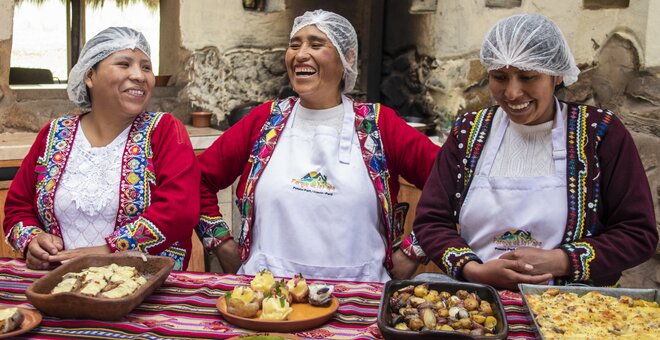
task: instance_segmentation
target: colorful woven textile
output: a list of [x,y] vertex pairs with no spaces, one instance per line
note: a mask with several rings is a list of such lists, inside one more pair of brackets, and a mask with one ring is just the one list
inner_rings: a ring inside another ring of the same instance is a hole
[[[235,284],[248,284],[252,277],[244,276],[186,272],[172,272],[165,283],[132,312],[119,322],[65,319],[45,316],[40,325],[22,337],[33,339],[73,338],[136,339],[222,339],[253,332],[235,327],[223,319],[216,308],[217,299],[224,292],[232,289]],[[379,302],[383,285],[378,283],[339,282],[325,281],[335,285],[335,295],[340,302],[338,313],[327,323],[319,328],[296,332],[296,336],[308,339],[383,339],[376,323]],[[13,259],[0,259],[0,305],[21,305],[31,307],[24,293],[28,286],[46,272],[27,270],[24,261]],[[510,338],[533,338],[533,329],[530,325],[526,309],[517,293],[501,292],[510,326]]]

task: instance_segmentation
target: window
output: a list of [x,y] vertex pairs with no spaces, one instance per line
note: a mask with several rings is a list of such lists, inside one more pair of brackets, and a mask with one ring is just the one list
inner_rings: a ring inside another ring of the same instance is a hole
[[583,5],[585,9],[589,9],[593,10],[604,9],[628,8],[630,1],[628,0],[583,0]]
[[[10,85],[25,84],[65,83],[72,63],[67,61],[71,55],[76,60],[82,45],[68,43],[70,33],[67,27],[67,20],[83,22],[82,29],[72,30],[72,36],[80,36],[82,41],[86,41],[102,30],[110,26],[127,26],[142,32],[150,43],[153,68],[157,73],[159,62],[160,15],[157,0],[132,1],[128,0],[20,0],[15,4],[10,75]],[[67,17],[67,8],[72,14]],[[77,6],[75,2],[80,2],[82,6]]]

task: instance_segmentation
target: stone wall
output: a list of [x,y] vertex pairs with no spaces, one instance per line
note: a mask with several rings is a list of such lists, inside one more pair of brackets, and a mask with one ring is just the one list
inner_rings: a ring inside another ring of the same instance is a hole
[[233,108],[248,101],[257,101],[261,102],[278,97],[279,90],[288,83],[284,61],[284,48],[266,49],[247,48],[231,50],[221,54],[217,47],[208,47],[193,52],[186,62],[184,70],[187,83],[179,94],[180,102],[189,102],[193,111],[201,110],[214,112],[221,126],[226,114]]
[[[11,95],[11,91],[8,85],[10,64],[13,18],[13,9],[14,4],[13,0],[0,0],[0,122],[5,120],[8,106],[11,105],[12,100]],[[4,130],[3,124],[0,124],[0,132],[1,134]]]

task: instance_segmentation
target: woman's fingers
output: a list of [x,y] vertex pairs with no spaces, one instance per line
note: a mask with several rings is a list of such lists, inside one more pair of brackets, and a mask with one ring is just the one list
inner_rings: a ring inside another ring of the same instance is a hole
[[26,255],[26,263],[28,268],[38,270],[43,270],[48,269],[48,268],[50,264],[48,261],[43,261],[36,257],[31,253],[28,251]]
[[63,240],[59,237],[51,235],[52,240],[54,245],[58,251],[59,251],[63,250],[64,246],[63,245]]
[[49,256],[49,252],[44,249],[42,244],[40,240],[42,238],[38,236],[35,238],[29,243],[28,248],[27,254],[44,261],[47,261]]
[[552,274],[534,275],[526,275],[517,273],[516,275],[515,282],[519,283],[538,284],[547,284],[553,278]]
[[56,240],[62,241],[57,237],[55,237],[49,234],[42,234],[36,237],[38,245],[45,251],[49,253],[46,255],[56,255],[61,248],[61,243],[58,245]]
[[54,262],[61,262],[69,260],[76,257],[77,253],[74,248],[74,250],[68,250],[62,251],[56,254],[49,257],[49,261]]

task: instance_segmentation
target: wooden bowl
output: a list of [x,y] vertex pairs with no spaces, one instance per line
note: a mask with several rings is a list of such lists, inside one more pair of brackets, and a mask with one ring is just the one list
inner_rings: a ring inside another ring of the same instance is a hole
[[[62,318],[80,318],[100,320],[119,320],[131,311],[164,282],[173,268],[174,260],[168,257],[146,255],[146,263],[140,253],[125,251],[106,255],[89,255],[74,259],[62,265],[36,281],[26,289],[26,295],[30,303],[45,314]],[[76,293],[67,293],[51,294],[52,289],[62,280],[62,276],[70,272],[79,272],[90,267],[106,266],[113,263],[123,266],[131,266],[136,268],[140,274],[146,278],[147,282],[141,286],[132,294],[123,298],[113,299],[101,297],[91,297]]]
[[224,296],[220,296],[216,305],[221,315],[231,324],[247,329],[266,332],[290,332],[313,328],[324,324],[334,316],[339,306],[339,302],[336,297],[333,297],[331,302],[328,306],[320,307],[315,306],[305,303],[294,303],[290,306],[294,309],[287,320],[263,320],[256,318],[246,318],[237,316],[232,314],[227,311],[227,305]]

